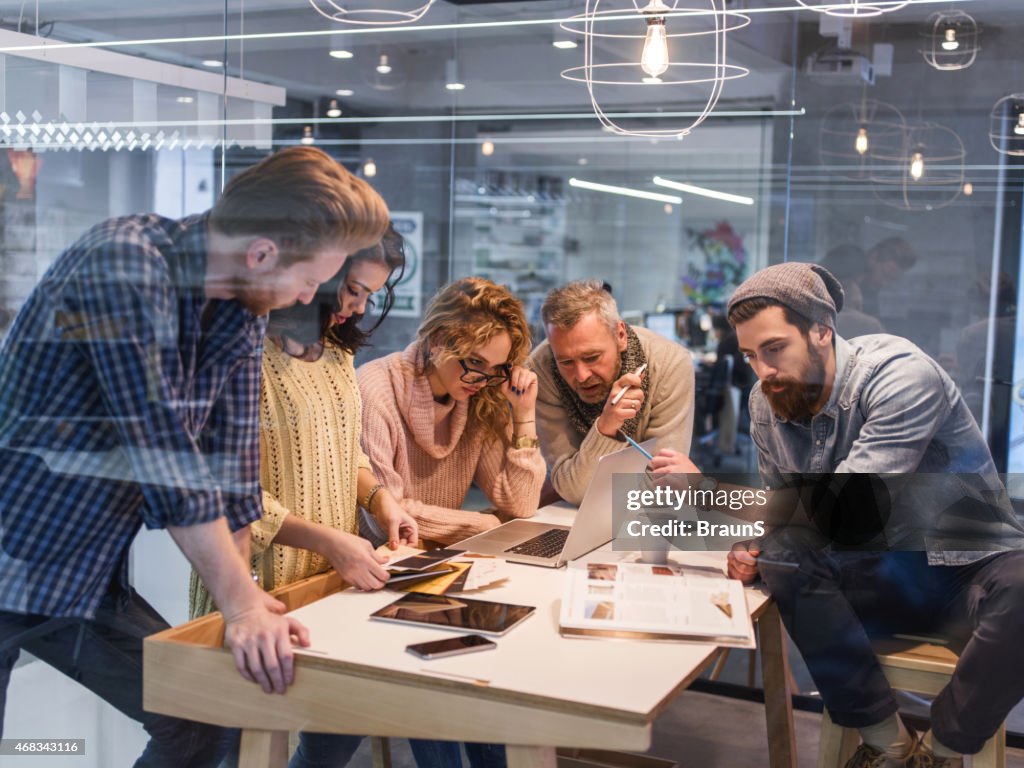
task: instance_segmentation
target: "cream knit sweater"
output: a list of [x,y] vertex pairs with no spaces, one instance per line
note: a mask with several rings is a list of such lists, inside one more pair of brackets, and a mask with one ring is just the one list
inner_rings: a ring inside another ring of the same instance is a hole
[[[284,352],[274,342],[267,342],[263,356],[260,407],[260,451],[264,514],[250,527],[253,564],[265,589],[279,587],[329,569],[330,563],[317,553],[272,543],[288,513],[350,533],[357,533],[357,480],[359,468],[372,466],[360,446],[361,405],[352,356],[330,344],[317,362],[300,361]],[[190,592],[190,612],[193,617],[217,610],[208,592],[193,571]],[[273,584],[267,583],[272,572]]]
[[363,401],[363,446],[372,463],[377,477],[418,521],[422,538],[448,544],[498,525],[497,517],[459,509],[471,484],[476,481],[498,511],[508,517],[530,517],[536,511],[546,470],[539,449],[506,447],[488,436],[483,427],[466,425],[469,412],[468,402],[435,403],[427,377],[415,373],[420,347],[415,342],[405,350],[361,365],[357,374]]

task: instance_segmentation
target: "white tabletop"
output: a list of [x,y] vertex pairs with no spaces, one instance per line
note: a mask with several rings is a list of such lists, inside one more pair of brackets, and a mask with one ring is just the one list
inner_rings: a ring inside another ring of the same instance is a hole
[[[457,634],[450,630],[371,620],[368,615],[401,596],[393,591],[366,593],[353,590],[337,593],[292,612],[310,629],[313,650],[297,652],[366,666],[466,682],[522,695],[531,695],[645,715],[654,711],[702,666],[716,646],[706,643],[564,638],[559,635],[558,620],[565,570],[509,563],[509,580],[466,595],[474,598],[536,606],[536,613],[502,637],[495,638],[497,650],[427,661],[406,652],[407,644],[445,638]],[[672,553],[672,561],[724,567],[725,553]],[[571,519],[572,507],[545,507],[537,517],[547,522]],[[608,544],[583,559],[610,562],[629,557],[629,553],[613,552]],[[748,609],[753,613],[768,600],[761,592],[747,590]]]

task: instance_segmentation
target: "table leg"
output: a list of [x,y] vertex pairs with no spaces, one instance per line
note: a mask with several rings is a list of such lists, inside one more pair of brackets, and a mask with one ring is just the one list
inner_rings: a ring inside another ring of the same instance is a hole
[[289,735],[287,731],[272,731],[245,729],[242,733],[239,761],[239,768],[284,768],[288,761],[288,741]]
[[506,745],[507,768],[556,768],[556,753],[554,747],[545,747],[514,745]]
[[776,605],[772,603],[758,621],[758,632],[762,657],[763,686],[764,690],[770,764],[771,768],[796,768],[796,746],[792,699],[794,693],[787,655],[787,637]]

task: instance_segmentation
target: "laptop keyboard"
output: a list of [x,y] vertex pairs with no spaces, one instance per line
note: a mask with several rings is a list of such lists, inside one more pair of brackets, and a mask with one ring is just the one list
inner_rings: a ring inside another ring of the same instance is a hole
[[569,530],[565,529],[550,529],[545,532],[513,547],[506,549],[507,553],[545,558],[556,557],[563,549],[568,536]]

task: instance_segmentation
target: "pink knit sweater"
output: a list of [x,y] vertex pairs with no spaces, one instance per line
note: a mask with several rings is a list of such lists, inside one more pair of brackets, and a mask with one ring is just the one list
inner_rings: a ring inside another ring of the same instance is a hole
[[546,469],[539,449],[505,447],[480,428],[467,428],[468,404],[464,402],[435,403],[427,377],[414,374],[420,346],[416,342],[404,350],[362,365],[357,372],[363,403],[363,447],[379,479],[417,520],[422,538],[448,544],[496,526],[500,521],[493,515],[459,510],[471,483],[476,482],[499,512],[508,517],[531,517],[537,509]]

